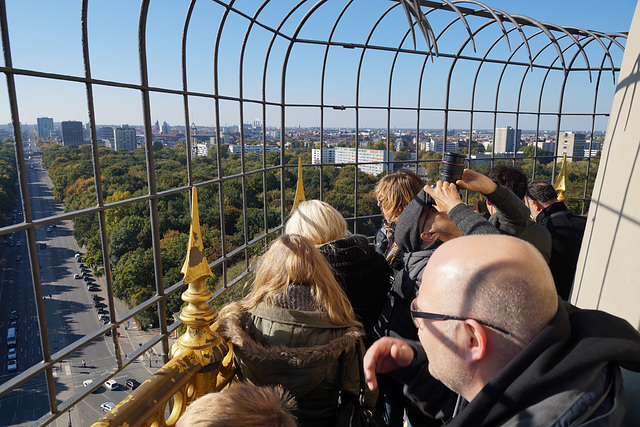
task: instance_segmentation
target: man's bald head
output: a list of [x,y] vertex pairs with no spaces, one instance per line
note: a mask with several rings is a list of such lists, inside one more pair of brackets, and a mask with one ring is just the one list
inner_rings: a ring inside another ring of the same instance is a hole
[[419,298],[428,298],[430,308],[436,304],[441,313],[476,318],[501,327],[509,331],[520,343],[527,344],[551,321],[557,310],[557,294],[552,275],[544,259],[536,248],[523,240],[503,235],[482,235],[480,236],[465,236],[448,242],[435,251],[425,269]]
[[417,301],[412,308],[420,312],[454,316],[447,321],[420,319],[416,323],[419,327],[418,335],[429,360],[429,370],[434,377],[469,401],[532,340],[545,328],[556,314],[558,303],[555,285],[547,264],[538,250],[527,242],[513,237],[501,235],[482,235],[456,238],[440,246],[431,257],[425,269]]

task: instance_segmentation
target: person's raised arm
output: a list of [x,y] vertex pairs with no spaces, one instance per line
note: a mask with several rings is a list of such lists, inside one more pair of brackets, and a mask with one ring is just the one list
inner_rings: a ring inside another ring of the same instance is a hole
[[387,337],[383,337],[374,343],[367,351],[364,357],[363,364],[363,368],[367,385],[370,390],[375,390],[377,387],[376,373],[388,373],[409,366],[413,360],[415,356],[413,348],[403,340],[397,338]]

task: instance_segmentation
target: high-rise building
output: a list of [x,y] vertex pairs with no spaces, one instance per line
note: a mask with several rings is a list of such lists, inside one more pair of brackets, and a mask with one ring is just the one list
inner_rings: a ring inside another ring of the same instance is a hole
[[51,138],[53,130],[54,130],[53,119],[48,117],[37,118],[38,136],[41,138]]
[[135,150],[137,146],[136,141],[136,133],[135,128],[130,127],[127,125],[123,125],[119,128],[115,128],[113,133],[114,135],[114,143],[113,147],[115,151],[123,149],[129,151]]
[[166,121],[164,121],[162,125],[162,134],[170,134],[171,132],[171,131],[170,127]]
[[61,121],[62,132],[63,146],[77,145],[75,146],[81,145],[85,143],[84,136],[83,123],[79,121]]
[[520,150],[521,130],[516,131],[511,127],[509,126],[505,128],[496,128],[494,134],[494,152],[497,153],[514,152]]
[[561,132],[558,139],[559,148],[558,153],[559,155],[566,154],[568,163],[574,160],[581,160],[585,155],[586,134],[582,133],[566,132]]

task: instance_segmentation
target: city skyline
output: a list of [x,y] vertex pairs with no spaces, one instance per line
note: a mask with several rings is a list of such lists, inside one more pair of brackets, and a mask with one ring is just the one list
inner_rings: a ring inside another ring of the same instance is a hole
[[[79,3],[52,3],[39,0],[9,2],[7,9],[13,67],[80,77],[84,76],[80,34]],[[120,0],[106,4],[88,2],[89,48],[93,79],[118,81],[130,85],[138,85],[140,81],[137,41],[139,4]],[[351,50],[342,49],[329,58],[329,64],[350,71],[342,75],[330,67],[327,73],[324,97],[323,105],[360,105],[359,118],[361,128],[371,127],[385,118],[384,112],[367,106],[387,105],[386,94],[373,90],[389,77],[388,63],[394,58],[374,52],[365,60],[359,99],[354,92],[356,55],[346,56]],[[613,3],[593,14],[596,1],[535,2],[515,4],[506,0],[492,0],[484,3],[509,13],[525,15],[540,21],[606,32],[623,32],[628,30],[636,1],[626,0]],[[151,2],[147,31],[147,51],[150,86],[181,90],[180,43],[188,2]],[[35,123],[37,118],[54,116],[57,121],[88,121],[85,84],[80,82],[34,79],[27,76],[15,76],[21,123]],[[220,19],[222,9],[205,1],[196,4],[187,39],[187,61],[189,90],[195,93],[213,94],[213,42],[216,35],[208,30],[210,21]],[[143,124],[140,90],[94,84],[93,88],[97,123]],[[286,103],[320,103],[318,58],[323,51],[308,48],[302,53],[292,52],[288,65]],[[410,56],[400,60],[394,75],[392,104],[414,109],[417,64]],[[219,93],[224,98],[238,96],[238,62],[241,45],[237,43],[220,46]],[[183,100],[181,95],[151,92],[151,121],[166,121],[174,126],[184,126]],[[402,10],[398,7],[370,43],[397,46],[408,27]],[[444,90],[437,85],[422,95],[420,121],[430,123],[419,128],[438,128],[442,115],[428,109],[444,102]],[[215,126],[215,107],[211,97],[190,97],[190,121],[202,126]],[[302,126],[311,127],[319,123],[318,108],[288,108],[286,127]],[[278,62],[283,54],[282,46],[277,52],[275,63],[266,73],[266,97],[272,103],[280,99]],[[263,66],[265,42],[247,42],[244,67],[244,73]],[[324,121],[330,127],[349,127],[355,120],[355,111],[326,108]],[[240,125],[238,104],[224,99],[220,101],[220,125]],[[262,88],[259,75],[252,74],[244,79],[243,96],[247,99],[259,99]],[[469,108],[466,96],[472,87],[457,83],[449,102],[453,108]],[[309,22],[300,37],[326,39],[327,29],[318,22]],[[360,9],[365,28],[390,2],[371,2],[371,10]],[[600,96],[597,111],[608,112],[615,84],[609,76],[602,79],[601,85],[608,85],[610,96]],[[339,29],[335,39],[363,41],[367,33],[346,27]],[[0,83],[0,122],[9,123],[6,81]],[[542,109],[552,113],[557,105],[553,96],[559,85],[550,78],[548,84],[551,94],[542,98]],[[244,102],[244,122],[261,119],[260,103]],[[398,124],[391,127],[416,128],[416,111],[408,111],[394,119]],[[525,86],[521,111],[534,111],[538,94]],[[435,76],[446,75],[451,62],[445,58],[437,58],[429,66]],[[474,107],[479,110],[493,108],[493,100],[479,87]],[[225,26],[229,37],[242,40],[248,21]],[[280,127],[278,107],[269,105],[266,109],[266,127]],[[468,128],[468,115],[461,113],[460,118],[452,117],[449,128]],[[566,101],[566,107],[577,111],[590,103],[577,95],[575,100]],[[506,115],[496,118],[496,127],[515,126],[513,116]],[[586,93],[592,91],[594,82],[583,76],[568,85],[584,85]],[[341,6],[341,2],[326,2],[329,23]],[[281,18],[275,10],[267,8],[262,14],[276,26]],[[513,110],[511,97],[503,94],[497,109]],[[491,119],[477,114],[478,128],[491,128]],[[543,75],[534,70],[526,76],[533,88]],[[290,35],[299,16],[294,16],[280,31]],[[523,114],[519,128],[533,128],[533,118]],[[563,129],[579,129],[577,118],[568,117]],[[517,88],[518,81],[503,81],[502,86],[506,93]],[[443,38],[439,42],[442,51],[459,40]],[[598,119],[594,127],[598,130],[606,129],[606,119]],[[540,129],[555,129],[552,116]],[[421,34],[417,33],[418,50],[426,46]],[[458,72],[471,75],[473,67],[460,67]],[[445,24],[432,18],[436,33]],[[410,37],[402,42],[408,49],[413,47]],[[461,7],[475,7],[469,3],[460,3]],[[456,32],[467,35],[462,27]]]

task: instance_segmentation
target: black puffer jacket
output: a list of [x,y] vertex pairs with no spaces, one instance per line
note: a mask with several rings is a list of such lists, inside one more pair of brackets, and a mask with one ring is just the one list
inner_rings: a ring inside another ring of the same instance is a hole
[[362,322],[369,342],[371,342],[373,328],[382,310],[386,303],[391,281],[391,269],[382,255],[377,253],[366,237],[361,235],[352,235],[342,239],[328,243],[318,248],[334,270],[335,278],[342,287],[352,305],[357,318]]

